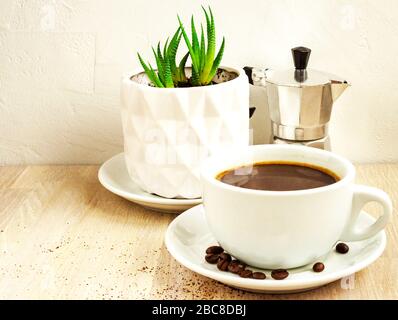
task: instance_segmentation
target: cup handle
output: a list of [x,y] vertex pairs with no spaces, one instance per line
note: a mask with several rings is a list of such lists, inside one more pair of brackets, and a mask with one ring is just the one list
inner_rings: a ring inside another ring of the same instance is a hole
[[[388,195],[383,191],[379,189],[361,185],[355,185],[353,199],[351,217],[349,222],[340,240],[345,241],[360,241],[372,237],[384,228],[392,215],[392,202]],[[375,201],[381,204],[383,208],[383,214],[370,226],[363,230],[358,230],[355,226],[361,210],[365,204],[374,201]]]

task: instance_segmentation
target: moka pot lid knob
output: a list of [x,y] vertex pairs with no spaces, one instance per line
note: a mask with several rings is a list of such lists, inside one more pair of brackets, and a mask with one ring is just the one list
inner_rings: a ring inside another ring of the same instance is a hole
[[317,86],[322,86],[331,83],[332,78],[331,78],[330,74],[323,72],[310,69],[307,68],[309,61],[311,53],[311,49],[306,47],[301,46],[290,49],[293,57],[294,69],[286,70],[270,70],[266,72],[266,77],[265,82],[280,86],[298,87]]
[[303,70],[307,69],[308,61],[309,63],[309,58],[311,53],[311,49],[304,47],[296,47],[291,49],[292,54],[295,68],[297,70]]

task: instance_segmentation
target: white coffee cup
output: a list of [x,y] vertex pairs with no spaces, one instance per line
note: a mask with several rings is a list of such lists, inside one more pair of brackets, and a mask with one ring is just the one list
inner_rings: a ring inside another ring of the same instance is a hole
[[[357,241],[372,237],[385,227],[392,214],[392,203],[387,194],[380,189],[354,184],[355,168],[347,159],[330,152],[310,147],[287,145],[258,145],[235,150],[225,151],[221,154],[212,156],[205,161],[201,170],[204,209],[209,228],[221,246],[234,257],[256,267],[269,269],[298,267],[314,262],[332,249],[338,241]],[[292,191],[269,191],[248,189],[230,185],[219,181],[216,176],[226,170],[263,161],[290,161],[314,165],[328,169],[339,176],[340,180],[335,183],[318,188]],[[364,230],[357,230],[356,222],[362,207],[371,200],[382,204],[384,212],[375,223]]]

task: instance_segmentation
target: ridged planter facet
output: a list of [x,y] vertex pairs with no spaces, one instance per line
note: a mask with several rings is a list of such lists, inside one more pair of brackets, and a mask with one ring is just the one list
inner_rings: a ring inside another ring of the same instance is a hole
[[123,78],[121,91],[125,160],[130,177],[137,185],[147,192],[168,198],[197,198],[201,196],[201,187],[199,173],[201,163],[208,155],[234,145],[248,145],[249,139],[249,85],[245,73],[241,70],[222,67],[213,80],[216,84],[201,87],[179,88],[156,88],[148,85],[149,81],[144,73],[131,74]]

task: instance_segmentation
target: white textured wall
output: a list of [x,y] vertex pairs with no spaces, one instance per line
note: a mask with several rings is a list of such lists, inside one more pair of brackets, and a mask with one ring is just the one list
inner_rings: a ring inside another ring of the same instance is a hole
[[[172,0],[163,1],[145,0],[0,0],[0,164],[43,163],[97,163],[122,150],[122,137],[119,110],[119,83],[121,72],[138,67],[135,54],[137,50],[149,57],[149,45],[175,31],[177,11],[186,19],[192,13],[200,14],[200,1]],[[206,2],[211,4],[216,16],[219,35],[224,34],[227,40],[224,64],[284,67],[291,65],[290,47],[304,45],[312,48],[311,67],[335,73],[347,78],[354,84],[336,104],[331,125],[334,150],[358,162],[398,160],[398,1],[392,0],[214,0]]]

